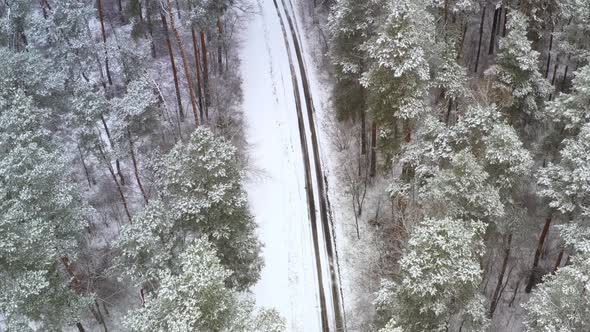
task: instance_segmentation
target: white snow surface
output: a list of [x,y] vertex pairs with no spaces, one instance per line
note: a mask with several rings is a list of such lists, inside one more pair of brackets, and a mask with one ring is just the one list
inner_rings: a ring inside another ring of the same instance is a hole
[[321,331],[318,291],[311,233],[305,191],[304,173],[291,76],[287,54],[278,17],[272,0],[251,0],[257,13],[252,15],[247,23],[241,59],[244,99],[244,110],[247,126],[247,135],[251,148],[250,154],[254,168],[260,170],[259,174],[248,181],[247,188],[251,208],[259,226],[259,236],[264,245],[263,254],[265,265],[259,282],[254,290],[258,305],[277,308],[286,320],[289,331]]

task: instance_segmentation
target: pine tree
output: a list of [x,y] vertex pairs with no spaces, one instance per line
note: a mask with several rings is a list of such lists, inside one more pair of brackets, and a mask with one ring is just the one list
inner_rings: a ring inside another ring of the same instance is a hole
[[230,277],[231,272],[222,265],[215,251],[206,239],[192,239],[190,246],[177,258],[180,262],[177,269],[170,270],[166,269],[159,271],[157,279],[159,286],[153,294],[147,296],[144,306],[134,310],[126,317],[125,326],[131,331],[185,331],[284,331],[284,324],[274,311],[266,311],[256,312],[251,302],[240,300],[237,293],[226,287],[224,281]]
[[482,236],[486,228],[483,223],[470,220],[466,221],[449,218],[439,219],[426,218],[413,229],[404,254],[400,261],[400,274],[398,283],[385,283],[377,297],[376,304],[393,317],[387,327],[380,331],[448,331],[458,317],[465,329],[477,331],[484,330],[488,324],[482,298],[478,293],[482,273],[479,261],[483,246]]
[[526,313],[525,327],[527,331],[533,332],[542,331],[584,331],[590,329],[590,323],[587,318],[590,314],[590,294],[588,294],[588,284],[590,280],[590,258],[586,252],[573,258],[572,264],[559,269],[555,275],[549,275],[545,277],[543,284],[536,289],[529,300],[524,306]]
[[573,86],[572,91],[567,94],[562,94],[556,97],[553,101],[549,102],[544,110],[548,118],[558,126],[558,131],[561,127],[570,135],[575,135],[590,119],[590,97],[589,93],[590,81],[590,64],[580,68],[574,73]]
[[118,246],[122,253],[121,266],[141,265],[131,273],[138,274],[142,282],[154,276],[154,272],[174,263],[172,259],[188,239],[198,236],[207,235],[217,251],[222,265],[233,272],[226,281],[230,287],[240,290],[248,289],[258,278],[262,264],[259,254],[260,247],[255,234],[255,224],[249,212],[246,197],[241,185],[241,173],[234,148],[205,129],[197,129],[188,142],[179,144],[168,154],[155,163],[156,191],[160,193],[160,201],[151,202],[143,213],[135,219],[133,225],[126,226]]
[[[515,123],[534,116],[539,117],[538,111],[550,90],[548,81],[545,80],[539,70],[539,52],[532,49],[531,43],[527,38],[528,18],[518,11],[511,11],[507,18],[509,31],[506,37],[500,39],[496,65],[486,71],[486,75],[494,77],[497,83],[494,87],[498,90],[496,94],[500,105],[506,105],[511,123]],[[509,96],[507,101],[501,99]]]
[[428,11],[425,2],[421,0],[406,0],[387,3],[388,14],[375,37],[365,44],[364,48],[371,63],[361,82],[368,92],[368,103],[370,111],[380,127],[384,127],[380,136],[385,139],[383,146],[391,148],[397,146],[399,137],[405,137],[406,141],[411,141],[412,121],[429,108],[424,98],[430,77],[429,51],[433,49],[435,33],[434,17]]
[[64,172],[66,161],[51,140],[49,132],[43,126],[47,117],[44,110],[36,107],[31,97],[27,96],[18,88],[9,99],[0,96],[0,235],[2,239],[0,246],[0,311],[9,330],[30,331],[29,322],[36,322],[46,331],[59,331],[66,325],[73,325],[79,321],[82,310],[91,299],[79,294],[82,290],[78,280],[71,280],[69,260],[76,258],[82,239],[82,233],[91,210],[83,202]]

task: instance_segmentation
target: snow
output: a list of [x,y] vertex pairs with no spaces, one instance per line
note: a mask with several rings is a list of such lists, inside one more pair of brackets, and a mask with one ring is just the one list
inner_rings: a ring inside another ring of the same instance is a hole
[[265,246],[263,253],[266,265],[262,272],[261,279],[254,290],[258,304],[267,307],[274,307],[285,317],[289,331],[320,331],[321,327],[318,290],[312,241],[304,183],[304,173],[290,69],[279,20],[272,0],[251,0],[256,11],[247,24],[241,58],[244,99],[244,110],[247,126],[247,136],[251,145],[250,155],[254,167],[260,170],[259,176],[250,179],[247,188],[251,207],[259,226],[259,235]]

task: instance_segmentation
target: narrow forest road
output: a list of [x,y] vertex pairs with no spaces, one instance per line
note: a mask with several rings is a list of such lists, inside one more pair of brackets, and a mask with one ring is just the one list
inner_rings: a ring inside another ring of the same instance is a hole
[[248,21],[241,54],[244,97],[244,111],[247,127],[247,136],[251,146],[250,154],[252,166],[259,171],[247,184],[248,194],[253,213],[259,225],[259,235],[265,246],[263,253],[265,264],[260,281],[254,290],[259,305],[277,308],[288,321],[288,331],[343,331],[342,299],[338,281],[336,257],[329,218],[330,214],[324,174],[314,112],[313,92],[310,87],[305,61],[305,51],[301,43],[296,14],[291,0],[250,0],[255,13]]

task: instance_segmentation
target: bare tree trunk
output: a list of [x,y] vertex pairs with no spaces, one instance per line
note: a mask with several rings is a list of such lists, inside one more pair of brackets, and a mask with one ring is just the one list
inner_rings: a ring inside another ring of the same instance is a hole
[[83,326],[79,321],[78,323],[77,321],[76,326],[79,332],[85,332],[85,330]]
[[80,159],[86,176],[88,183],[90,189],[92,186],[92,182],[90,176],[89,171],[85,162],[84,156],[80,146],[78,143],[78,150],[80,155]]
[[146,1],[145,5],[146,11],[147,26],[149,35],[151,40],[150,43],[152,58],[156,58],[157,57],[155,44],[154,41],[153,34],[153,30],[151,14],[151,7],[149,1],[151,0],[144,0]]
[[204,121],[204,109],[202,91],[201,84],[202,86],[201,77],[201,68],[200,57],[196,35],[194,28],[191,29],[195,63],[196,68],[197,84],[197,94],[199,106],[201,120]]
[[61,256],[60,260],[71,279],[71,282],[75,290],[78,292],[81,290],[81,283],[79,279],[75,274],[74,268],[70,262],[69,258],[66,256]]
[[554,30],[554,27],[552,27],[551,35],[550,36],[548,53],[546,66],[545,75],[545,79],[549,78],[548,77],[551,60],[551,55],[553,43],[553,38],[554,38],[553,34]]
[[464,46],[466,35],[468,25],[464,22],[463,33],[462,31],[459,47],[457,54],[457,60],[459,60],[463,58],[464,54],[463,55],[464,50]]
[[167,0],[167,4],[170,21],[170,25],[176,39],[182,61],[190,96],[192,109],[194,115],[196,128],[200,125],[195,95],[194,93],[189,71],[188,64],[185,54],[183,44],[174,22],[174,16],[172,12],[172,5],[170,0]]
[[498,22],[500,18],[501,13],[500,13],[502,9],[500,8],[496,8],[494,14],[493,22],[490,39],[489,50],[488,55],[493,55],[494,54],[495,44],[496,33]]
[[89,308],[91,312],[99,324],[101,324],[104,332],[108,332],[108,328],[105,321],[104,317],[101,311],[97,301],[95,299],[94,303],[95,307],[94,309],[91,304],[90,308]]
[[105,162],[113,180],[115,183],[120,197],[127,217],[130,224],[132,223],[132,219],[128,206],[127,201],[123,192],[121,185],[118,180],[112,167],[109,160],[107,159],[104,151],[101,144],[99,142],[99,151],[102,157]]
[[448,127],[449,126],[451,113],[453,104],[453,100],[451,97],[448,102],[448,106],[445,118],[445,123]]
[[163,13],[161,13],[161,19],[163,26],[164,34],[166,38],[167,45],[169,52],[170,63],[171,63],[174,82],[178,109],[180,120],[182,122],[184,122],[184,115],[181,98],[179,87],[177,69],[175,63],[174,57],[173,50],[169,36],[167,24],[166,19]]
[[366,155],[367,151],[367,144],[366,125],[366,114],[365,109],[361,110],[361,155]]
[[105,67],[109,85],[113,85],[113,84],[110,72],[108,59],[107,42],[105,28],[104,22],[104,18],[102,4],[102,0],[97,0],[97,4],[98,10],[101,26],[101,30],[103,42],[105,49]]
[[404,133],[405,133],[404,140],[407,143],[411,142],[412,136],[412,129],[409,120],[405,120],[403,121]]
[[508,8],[504,8],[504,14],[503,31],[502,36],[505,37],[506,37],[507,31],[507,22]]
[[369,172],[370,177],[375,177],[376,173],[376,149],[377,131],[377,127],[375,122],[373,120],[371,131],[371,146],[370,167],[370,174]]
[[141,181],[138,170],[138,165],[135,153],[134,148],[131,132],[129,128],[127,128],[127,131],[130,148],[131,155],[134,168],[134,173],[138,187],[139,187],[144,199],[145,203],[148,204],[148,198]]
[[479,66],[479,62],[481,53],[481,49],[483,36],[484,27],[486,11],[487,9],[487,5],[484,5],[482,12],[481,23],[480,21],[479,37],[478,48],[474,72],[478,73]]
[[144,20],[143,15],[143,11],[141,3],[141,0],[137,0],[138,10],[140,21],[143,22]]
[[217,56],[218,66],[218,70],[220,75],[223,74],[222,54],[223,50],[222,51],[223,40],[222,33],[223,33],[222,29],[221,20],[220,18],[217,19],[218,39]]
[[554,275],[559,268],[561,264],[561,263],[564,253],[565,250],[562,248],[558,255],[556,262],[552,271],[552,275],[553,273]]
[[533,288],[537,282],[537,275],[536,271],[540,258],[543,248],[544,243],[548,233],[552,219],[552,216],[547,217],[542,231],[540,235],[538,244],[537,248],[535,252],[533,264],[529,280],[525,289],[525,293],[530,293]]
[[[177,10],[178,17],[179,19],[183,18],[181,16],[181,10],[180,5],[178,0],[175,0],[175,2]],[[171,12],[171,6],[168,7]]]
[[[100,115],[101,121],[105,130],[109,143],[112,149],[114,146],[105,118],[101,113]],[[119,176],[122,185],[125,185],[125,179],[121,171],[119,159],[117,158],[115,162],[118,176]]]
[[564,73],[560,88],[560,91],[565,92],[566,82],[569,69],[569,62],[570,58],[568,55],[568,59],[566,63],[566,67]]
[[557,72],[559,65],[559,54],[556,58],[556,62],[554,66],[553,75],[552,77],[551,84],[555,86],[556,76],[557,76]]
[[498,281],[493,295],[491,303],[489,316],[492,317],[497,306],[499,299],[500,295],[500,291],[504,282],[504,277],[509,259],[510,255],[512,238],[512,233],[510,233],[507,238],[505,244],[505,248],[503,261],[500,273],[498,277]]
[[209,86],[209,81],[208,58],[208,54],[206,44],[206,40],[204,31],[200,31],[201,48],[202,52],[203,60],[203,83],[205,102],[205,115],[208,121],[209,118],[208,107],[212,104],[210,103]]
[[513,305],[517,294],[520,286],[521,280],[519,280],[516,285],[514,290],[513,295],[510,302],[509,303],[509,307],[513,307],[511,306]]

